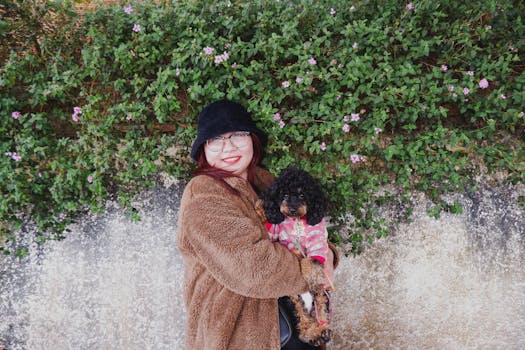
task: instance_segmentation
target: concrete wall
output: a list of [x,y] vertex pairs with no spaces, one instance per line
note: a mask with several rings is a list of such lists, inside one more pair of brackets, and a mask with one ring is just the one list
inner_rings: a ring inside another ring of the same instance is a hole
[[[477,192],[449,196],[462,202],[465,209],[462,215],[444,215],[438,220],[427,217],[426,211],[431,204],[423,195],[415,193],[413,197],[416,207],[413,223],[399,225],[395,234],[374,244],[358,257],[344,257],[336,275],[334,326],[335,336],[331,349],[524,349],[525,342],[525,209],[517,204],[517,197],[525,195],[525,186],[482,185]],[[86,217],[73,227],[65,241],[47,243],[41,248],[32,245],[31,255],[21,261],[10,256],[0,257],[0,346],[10,350],[67,349],[182,349],[185,314],[181,301],[182,281],[182,262],[175,244],[177,215],[181,190],[178,184],[143,193],[136,201],[142,216],[141,222],[131,222],[119,208],[110,206],[104,215]],[[31,228],[27,228],[21,234],[21,244],[31,244]]]

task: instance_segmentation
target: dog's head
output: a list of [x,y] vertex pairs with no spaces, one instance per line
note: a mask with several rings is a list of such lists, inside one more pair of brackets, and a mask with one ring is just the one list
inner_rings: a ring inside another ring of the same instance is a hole
[[286,217],[299,217],[306,216],[307,224],[312,225],[318,224],[324,216],[327,208],[327,201],[320,186],[314,178],[305,171],[294,167],[289,167],[280,174],[275,181],[262,195],[264,211],[269,222],[275,224],[282,222]]

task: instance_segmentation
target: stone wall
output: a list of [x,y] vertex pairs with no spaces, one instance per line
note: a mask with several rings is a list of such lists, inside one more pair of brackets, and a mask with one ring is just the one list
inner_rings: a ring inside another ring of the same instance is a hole
[[[459,200],[465,208],[462,215],[443,214],[440,219],[430,219],[426,213],[431,204],[422,194],[414,193],[415,212],[412,223],[401,223],[393,235],[375,243],[358,257],[344,257],[336,274],[334,325],[335,337],[331,349],[525,349],[525,209],[517,204],[517,197],[525,195],[525,186],[481,185],[478,191],[450,196],[449,200]],[[182,262],[176,247],[176,227],[181,185],[175,184],[158,187],[139,196],[136,205],[142,215],[142,221],[132,222],[117,206],[109,206],[104,215],[83,217],[64,241],[47,243],[42,247],[32,246],[30,256],[22,260],[9,256],[0,257],[0,346],[9,350],[68,349],[183,349],[185,313],[181,303],[182,282]],[[21,244],[31,245],[31,229],[26,227],[20,238]]]

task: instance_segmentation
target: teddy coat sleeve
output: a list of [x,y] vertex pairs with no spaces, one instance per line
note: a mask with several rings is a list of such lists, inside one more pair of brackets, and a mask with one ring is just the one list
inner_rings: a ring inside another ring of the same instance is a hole
[[212,275],[215,280],[229,290],[237,294],[253,298],[276,298],[281,296],[299,294],[307,290],[307,285],[301,274],[300,263],[298,259],[278,243],[272,243],[268,238],[266,229],[254,209],[256,196],[241,179],[234,178],[228,179],[230,184],[239,191],[240,195],[231,194],[216,181],[206,176],[198,176],[189,183],[184,193],[179,214],[179,244],[182,249],[190,250],[195,259]]

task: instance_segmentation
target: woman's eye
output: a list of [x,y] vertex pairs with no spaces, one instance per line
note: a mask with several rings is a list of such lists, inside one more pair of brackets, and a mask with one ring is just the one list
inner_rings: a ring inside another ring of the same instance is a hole
[[284,196],[283,194],[283,199],[286,200],[290,197],[286,194]]
[[299,198],[302,199],[304,199],[304,195],[303,194],[299,194]]

